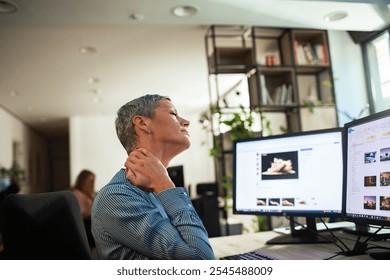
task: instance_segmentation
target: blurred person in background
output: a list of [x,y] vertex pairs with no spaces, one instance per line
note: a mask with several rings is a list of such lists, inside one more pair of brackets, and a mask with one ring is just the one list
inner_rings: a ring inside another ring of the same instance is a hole
[[92,171],[88,170],[82,170],[79,174],[76,179],[75,185],[70,189],[75,195],[79,202],[81,213],[84,223],[88,239],[89,244],[91,247],[95,247],[95,243],[91,231],[91,210],[95,195],[95,175]]

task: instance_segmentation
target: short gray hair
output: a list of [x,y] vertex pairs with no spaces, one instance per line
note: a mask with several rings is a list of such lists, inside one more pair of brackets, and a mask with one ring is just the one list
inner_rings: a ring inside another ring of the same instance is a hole
[[135,99],[127,103],[120,108],[117,113],[117,117],[115,122],[117,135],[121,143],[125,149],[128,154],[136,147],[138,137],[136,134],[134,125],[132,121],[134,116],[138,115],[150,118],[152,117],[157,106],[160,100],[170,100],[169,97],[156,94],[151,95],[145,95]]

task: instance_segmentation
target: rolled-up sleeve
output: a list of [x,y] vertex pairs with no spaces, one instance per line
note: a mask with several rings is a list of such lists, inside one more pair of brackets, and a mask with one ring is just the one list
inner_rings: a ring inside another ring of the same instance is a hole
[[177,249],[172,251],[173,255],[177,254],[180,256],[179,250],[186,248],[184,251],[189,251],[195,256],[199,256],[200,259],[215,259],[215,257],[208,240],[208,234],[204,227],[202,222],[197,214],[187,193],[184,188],[174,188],[161,192],[158,196],[172,224],[180,234],[185,244],[184,246],[179,245],[181,242],[176,245]]

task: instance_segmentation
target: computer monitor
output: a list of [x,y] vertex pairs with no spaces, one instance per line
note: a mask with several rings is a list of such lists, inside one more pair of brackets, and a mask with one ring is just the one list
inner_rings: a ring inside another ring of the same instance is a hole
[[[332,242],[316,231],[316,217],[341,217],[342,209],[343,181],[343,128],[333,128],[331,129],[285,134],[274,136],[236,140],[234,144],[233,157],[234,162],[233,183],[233,213],[238,214],[265,215],[283,215],[290,218],[291,234],[278,237],[267,242],[267,244]],[[294,217],[306,217],[307,224],[304,230],[295,230]]]
[[[371,232],[370,225],[374,225],[390,227],[390,109],[382,112],[370,115],[366,117],[352,121],[344,125],[345,131],[346,156],[345,163],[345,201],[344,220],[352,221],[357,225],[356,232],[361,235],[366,235]],[[390,238],[389,234],[386,238]]]
[[167,171],[169,176],[177,188],[178,187],[185,187],[184,176],[184,169],[182,165],[178,165],[180,166],[172,166],[167,168]]

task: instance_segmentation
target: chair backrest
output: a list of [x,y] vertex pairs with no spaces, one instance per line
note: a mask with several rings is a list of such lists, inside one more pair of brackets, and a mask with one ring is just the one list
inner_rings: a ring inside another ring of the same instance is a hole
[[204,196],[217,196],[218,194],[218,184],[216,183],[200,183],[196,185],[196,191],[197,195]]
[[31,194],[13,194],[8,196],[4,201],[2,205],[3,223],[3,245],[4,247],[3,258],[8,259],[43,260],[78,260],[91,259],[91,254],[86,233],[80,211],[79,204],[74,194],[69,191],[52,192]]

